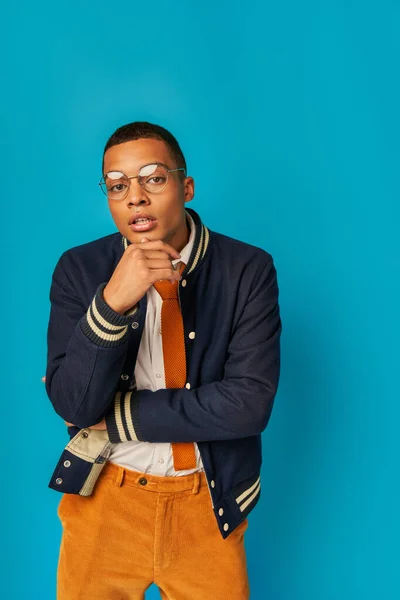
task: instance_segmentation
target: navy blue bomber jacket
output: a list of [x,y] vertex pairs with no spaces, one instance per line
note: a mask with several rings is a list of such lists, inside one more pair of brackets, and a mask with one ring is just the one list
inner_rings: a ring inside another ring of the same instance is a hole
[[[197,442],[204,467],[214,512],[221,534],[225,538],[245,519],[260,498],[261,434],[269,420],[279,380],[281,319],[279,314],[277,278],[272,256],[262,249],[210,230],[202,222],[196,211],[186,208],[196,223],[196,236],[193,249],[179,285],[179,297],[184,325],[187,368],[187,383],[184,388],[152,390],[136,390],[134,370],[145,319],[147,299],[145,294],[137,306],[123,315],[114,311],[105,301],[102,292],[130,242],[118,232],[70,249],[62,254],[53,272],[50,293],[51,306],[47,337],[46,391],[56,412],[66,421],[75,424],[67,429],[70,439],[61,455],[49,483],[50,488],[66,493],[90,495],[114,444],[132,440],[155,442]],[[89,429],[106,418],[107,430]]]

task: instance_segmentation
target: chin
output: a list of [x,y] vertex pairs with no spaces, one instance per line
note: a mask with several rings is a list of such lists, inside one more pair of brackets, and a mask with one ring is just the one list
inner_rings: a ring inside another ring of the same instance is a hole
[[152,231],[134,232],[129,228],[127,232],[123,235],[132,243],[140,243],[141,239],[145,237],[150,241],[154,241],[161,240],[165,241],[165,236],[161,235],[159,231]]

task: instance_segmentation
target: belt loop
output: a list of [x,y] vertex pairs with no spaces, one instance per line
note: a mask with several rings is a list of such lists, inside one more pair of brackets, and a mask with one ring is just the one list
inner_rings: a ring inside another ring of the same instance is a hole
[[116,475],[115,480],[114,482],[116,486],[120,487],[123,483],[124,476],[125,472],[125,469],[119,465],[118,466],[118,471]]
[[199,489],[200,477],[199,473],[198,471],[193,473],[194,477],[194,483],[192,492],[193,494],[197,494]]

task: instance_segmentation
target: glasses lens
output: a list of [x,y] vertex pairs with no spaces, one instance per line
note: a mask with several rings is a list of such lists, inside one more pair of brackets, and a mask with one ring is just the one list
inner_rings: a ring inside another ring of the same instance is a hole
[[161,191],[166,185],[168,180],[168,172],[164,166],[156,164],[151,164],[145,166],[140,169],[138,179],[140,184],[145,190],[149,192],[154,193]]
[[114,199],[120,199],[124,198],[126,194],[129,187],[129,180],[124,173],[116,171],[112,172],[108,172],[105,176],[105,182],[102,186],[109,198]]

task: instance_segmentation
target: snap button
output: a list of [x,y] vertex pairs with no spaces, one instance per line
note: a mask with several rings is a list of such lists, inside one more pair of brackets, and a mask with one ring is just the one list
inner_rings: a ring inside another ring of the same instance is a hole
[[190,383],[188,382],[185,387],[188,389],[192,388],[191,387]]
[[182,287],[185,287],[187,283],[187,282],[184,278],[181,282]]
[[122,374],[121,377],[122,380],[127,380],[129,379],[129,375],[125,374]]
[[221,517],[224,513],[224,512],[223,508],[220,508],[218,512],[218,513]]
[[140,478],[139,483],[142,485],[146,485],[147,483],[147,479],[145,478]]
[[215,488],[215,481],[213,480],[211,480],[210,484],[212,488]]
[[224,531],[227,531],[229,528],[229,526],[226,522],[223,526]]
[[57,477],[56,482],[58,485],[62,483],[63,479],[62,481],[62,478],[58,478]]
[[83,431],[81,435],[83,438],[87,438],[89,435],[90,434],[86,431]]
[[189,338],[192,339],[196,338],[195,337],[195,332],[190,332],[189,334]]
[[70,467],[71,463],[69,460],[65,460],[63,464],[64,464],[65,467]]
[[131,326],[133,329],[137,329],[139,326],[138,322],[132,322]]

